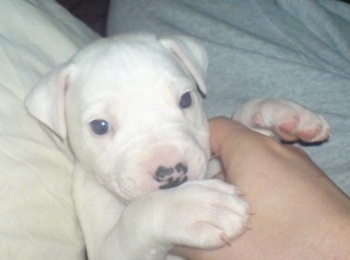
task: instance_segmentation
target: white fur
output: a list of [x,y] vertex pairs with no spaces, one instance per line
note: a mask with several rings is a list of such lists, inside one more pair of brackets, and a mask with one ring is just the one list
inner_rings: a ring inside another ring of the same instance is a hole
[[[60,66],[44,78],[27,97],[26,104],[30,113],[50,128],[63,139],[68,139],[76,160],[73,176],[73,194],[78,215],[86,242],[89,259],[164,259],[173,245],[180,245],[209,248],[222,246],[243,232],[249,215],[248,205],[243,201],[234,187],[219,180],[205,180],[210,153],[207,119],[201,104],[201,95],[206,93],[207,56],[203,48],[193,40],[182,36],[159,39],[152,35],[140,34],[118,36],[107,39],[102,39],[86,47],[68,62]],[[261,126],[267,131],[285,119],[275,115],[274,110],[261,109],[261,103],[251,102],[235,118],[248,125],[256,119],[271,118]],[[156,173],[160,166],[171,169],[170,177],[183,183],[185,176],[189,181],[172,189],[159,189],[163,185],[170,184],[168,177],[156,180]],[[93,133],[90,123],[98,118],[109,123],[108,132],[100,135]],[[179,105],[181,97],[189,91],[193,102],[189,107],[183,108]],[[279,101],[279,107],[301,107],[285,101]],[[187,168],[187,172],[175,168],[180,163]],[[302,118],[305,111],[299,109],[297,115]],[[311,123],[319,118],[312,114]]]

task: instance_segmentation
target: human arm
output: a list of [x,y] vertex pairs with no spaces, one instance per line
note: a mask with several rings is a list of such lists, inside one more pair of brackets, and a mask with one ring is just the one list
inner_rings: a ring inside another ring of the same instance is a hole
[[346,259],[350,254],[350,200],[311,160],[302,150],[293,146],[279,144],[272,139],[256,133],[237,123],[227,118],[215,118],[210,121],[211,143],[215,154],[220,156],[225,172],[225,180],[235,185],[246,193],[246,198],[254,213],[249,224],[250,229],[228,246],[212,251],[203,251],[184,248],[180,250],[182,255],[190,259],[253,259],[257,257],[265,259],[335,259]]

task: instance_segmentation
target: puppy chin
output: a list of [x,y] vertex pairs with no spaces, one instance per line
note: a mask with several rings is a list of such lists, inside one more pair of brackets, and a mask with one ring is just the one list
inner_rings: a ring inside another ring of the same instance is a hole
[[122,178],[117,181],[107,182],[109,183],[102,183],[105,187],[119,199],[123,204],[128,204],[139,197],[154,191],[159,190],[159,184],[155,182],[151,177],[149,180],[133,178],[127,178]]

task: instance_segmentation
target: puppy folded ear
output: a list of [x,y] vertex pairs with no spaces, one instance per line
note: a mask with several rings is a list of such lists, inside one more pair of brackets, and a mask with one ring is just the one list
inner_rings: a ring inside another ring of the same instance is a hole
[[67,64],[63,64],[44,77],[32,90],[26,97],[25,104],[30,114],[46,125],[60,137],[65,140],[66,134],[65,105],[65,101],[64,101],[66,89],[68,84],[69,76],[73,67]]
[[203,97],[207,92],[206,85],[207,71],[208,63],[207,54],[204,48],[192,38],[184,36],[176,36],[169,38],[164,38],[160,39],[161,43],[175,54],[184,65],[191,74],[196,82],[199,90]]

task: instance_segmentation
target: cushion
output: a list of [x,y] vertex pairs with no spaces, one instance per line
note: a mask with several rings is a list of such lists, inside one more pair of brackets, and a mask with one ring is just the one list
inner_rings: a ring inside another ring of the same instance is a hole
[[73,17],[53,0],[0,0],[0,94],[1,98],[0,109],[0,259],[84,259],[84,243],[74,208],[71,192],[71,179],[72,157],[67,146],[49,132],[27,113],[23,101],[28,92],[42,76],[50,70],[53,66],[66,60],[81,47],[97,38],[97,35]]

